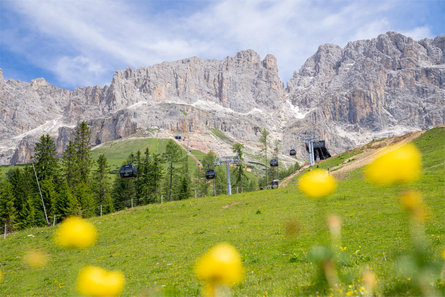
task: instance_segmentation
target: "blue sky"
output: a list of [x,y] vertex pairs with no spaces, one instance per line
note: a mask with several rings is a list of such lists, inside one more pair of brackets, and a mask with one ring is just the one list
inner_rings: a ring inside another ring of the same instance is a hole
[[244,49],[254,49],[263,57],[270,52],[277,57],[281,80],[286,82],[317,49],[321,43],[334,43],[344,47],[348,41],[372,38],[388,31],[396,31],[418,40],[445,34],[445,0],[425,0],[421,1],[397,0],[247,0],[156,0],[0,0],[0,63],[5,79],[28,81],[40,77],[59,87],[72,89],[81,86],[110,84],[114,70],[141,67],[196,56],[207,59],[222,59]]

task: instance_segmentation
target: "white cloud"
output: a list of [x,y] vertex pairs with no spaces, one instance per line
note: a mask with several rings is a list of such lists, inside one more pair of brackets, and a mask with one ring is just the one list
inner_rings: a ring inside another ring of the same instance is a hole
[[74,81],[78,84],[84,86],[92,85],[91,82],[96,82],[93,84],[104,85],[110,81],[102,81],[103,76],[107,74],[110,69],[106,69],[99,63],[97,63],[86,57],[81,56],[71,57],[65,57],[67,56],[58,58],[56,64],[50,69],[55,72],[59,78],[60,81],[68,84]]
[[417,27],[409,31],[403,32],[401,32],[402,34],[412,38],[415,40],[420,40],[425,38],[429,38],[433,37],[433,33],[432,35],[431,30],[428,26],[420,26],[422,27]]
[[[285,82],[322,43],[335,43],[342,46],[351,40],[370,38],[395,28],[388,16],[401,2],[396,0],[380,1],[353,0],[347,1],[261,0],[225,0],[212,2],[201,9],[195,8],[191,14],[185,15],[178,13],[174,15],[160,11],[153,11],[146,7],[145,1],[107,0],[88,1],[84,0],[18,0],[7,1],[8,7],[22,16],[26,23],[22,24],[29,31],[21,32],[9,30],[5,41],[12,50],[20,52],[37,65],[53,72],[64,85],[70,86],[103,84],[110,81],[113,70],[129,67],[149,66],[158,63],[195,56],[206,58],[223,58],[228,55],[234,55],[237,51],[250,48],[264,56],[270,52],[277,57],[281,77]],[[405,33],[416,39],[432,35],[429,28],[423,25]],[[196,4],[196,1],[190,1],[190,5]]]

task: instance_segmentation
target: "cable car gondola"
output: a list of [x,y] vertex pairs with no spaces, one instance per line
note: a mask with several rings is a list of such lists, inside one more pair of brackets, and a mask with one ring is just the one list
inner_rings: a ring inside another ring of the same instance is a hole
[[131,164],[126,164],[128,165],[123,165],[120,169],[120,177],[124,179],[129,179],[138,177],[137,176],[137,170],[135,165]]
[[278,179],[274,179],[271,184],[272,189],[274,189],[278,188],[279,184],[279,180]]
[[276,159],[272,159],[270,162],[270,166],[273,167],[277,167],[278,165],[278,161]]
[[217,175],[215,170],[211,169],[210,169],[206,171],[206,179],[209,180],[216,178],[216,174]]
[[289,153],[291,157],[292,156],[295,156],[296,154],[296,150],[295,149],[291,149]]

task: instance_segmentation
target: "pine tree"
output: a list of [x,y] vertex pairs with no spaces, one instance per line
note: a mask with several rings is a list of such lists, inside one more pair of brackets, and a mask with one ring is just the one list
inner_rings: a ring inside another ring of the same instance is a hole
[[[112,206],[111,195],[110,196],[111,191],[109,178],[108,174],[109,170],[109,166],[106,158],[104,154],[100,154],[98,158],[97,163],[97,168],[93,174],[93,180],[94,182],[93,191],[95,203],[97,205],[102,205],[102,213],[108,213],[113,210],[109,208]],[[98,207],[96,212],[99,214],[101,209]]]
[[114,181],[113,186],[112,196],[113,198],[114,208],[117,210],[123,209],[131,205],[131,199],[135,199],[135,191],[134,180],[128,179],[123,179],[117,175]]
[[20,228],[22,229],[35,225],[36,215],[36,211],[33,200],[30,196],[28,198],[22,206],[21,212],[19,213],[20,223],[21,223]]
[[145,189],[144,180],[144,175],[143,177],[144,171],[144,166],[143,161],[141,158],[141,153],[139,149],[136,153],[136,159],[135,161],[136,167],[138,174],[135,180],[135,187],[136,197],[142,201],[147,201],[147,200],[143,198],[146,198],[144,194],[145,194],[144,187]]
[[50,224],[54,215],[60,215],[57,211],[55,207],[56,202],[57,198],[57,193],[55,189],[55,186],[52,180],[42,180],[38,182],[40,182],[40,186],[43,199],[47,213],[47,214],[49,222]]
[[267,138],[270,133],[264,128],[262,132],[259,140],[262,145],[261,152],[264,153],[264,161],[266,177],[266,188],[269,184],[268,167],[269,166],[268,161],[267,153],[268,145],[268,140]]
[[240,161],[240,163],[236,164],[236,166],[234,172],[234,183],[233,185],[237,187],[242,186],[247,183],[247,177],[245,173],[245,168],[243,154],[244,145],[240,143],[234,143],[232,147],[232,151],[237,154]]
[[80,174],[78,171],[79,167],[77,165],[77,157],[75,145],[73,141],[69,141],[69,142],[63,154],[62,163],[63,161],[63,166],[64,176],[70,188],[74,188],[74,186],[80,182]]
[[56,201],[55,206],[57,214],[60,214],[57,219],[59,221],[63,220],[63,218],[73,215],[81,215],[81,208],[76,196],[72,194],[70,188],[65,180],[60,187],[56,197]]
[[181,150],[179,146],[172,140],[169,140],[166,147],[166,153],[165,151],[164,157],[168,165],[167,170],[167,176],[168,180],[166,182],[167,188],[168,198],[171,202],[172,198],[172,190],[174,182],[176,182],[177,181],[173,179],[176,173],[174,164],[179,161],[181,157]]
[[94,215],[96,211],[96,206],[94,202],[94,199],[92,195],[91,190],[88,184],[81,182],[76,187],[74,191],[74,195],[79,202],[81,207],[82,216],[85,217],[90,217]]
[[14,204],[14,198],[12,186],[8,181],[4,180],[5,181],[0,182],[0,218],[3,224],[7,224],[7,230],[9,231],[13,230],[13,225],[16,221],[17,215],[17,211]]
[[91,136],[91,132],[89,127],[84,120],[76,128],[74,132],[74,146],[76,153],[76,164],[80,179],[79,181],[87,184],[89,181],[92,164],[92,159],[90,155],[91,146],[90,142]]
[[164,170],[163,163],[166,161],[160,156],[162,155],[154,153],[149,164],[149,181],[150,201],[152,202],[154,201],[154,197],[158,194],[160,187],[162,178],[164,174]]
[[185,175],[181,179],[180,188],[179,186],[178,200],[186,199],[186,198],[190,197],[190,189],[188,179]]
[[10,183],[12,187],[13,194],[15,199],[15,204],[18,214],[18,221],[21,222],[21,218],[22,219],[20,214],[22,210],[22,208],[26,202],[27,198],[27,192],[28,192],[25,187],[25,182],[23,177],[23,172],[20,168],[16,167],[16,168],[9,170],[7,174],[7,179]]
[[59,169],[58,160],[56,157],[57,153],[56,147],[54,142],[48,134],[41,136],[40,141],[35,144],[34,151],[34,157],[35,167],[39,180],[51,180],[55,181],[57,177]]

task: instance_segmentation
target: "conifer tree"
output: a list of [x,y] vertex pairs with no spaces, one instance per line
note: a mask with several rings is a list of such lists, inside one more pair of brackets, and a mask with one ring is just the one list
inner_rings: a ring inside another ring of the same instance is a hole
[[56,212],[55,205],[57,193],[56,192],[54,183],[50,180],[46,179],[47,180],[40,180],[40,186],[43,199],[47,212],[48,217],[49,219],[54,215],[58,215],[60,214]]
[[13,194],[15,199],[15,205],[17,210],[18,216],[18,221],[21,221],[21,216],[20,214],[22,210],[22,208],[26,202],[28,198],[27,196],[28,192],[25,182],[23,172],[19,167],[16,167],[16,168],[9,170],[7,174],[7,180],[11,183],[12,189]]
[[234,143],[232,147],[232,151],[237,154],[239,159],[240,159],[240,163],[236,165],[234,172],[234,181],[233,185],[237,187],[245,185],[247,185],[247,177],[245,173],[244,157],[243,156],[244,145],[240,143]]
[[17,216],[17,211],[14,202],[14,197],[13,193],[12,186],[7,180],[0,181],[0,218],[3,224],[7,224],[7,230],[10,231],[14,229],[12,225],[16,222]]
[[35,144],[34,150],[34,154],[33,158],[35,163],[35,167],[39,180],[50,180],[54,181],[57,176],[59,168],[57,156],[57,152],[56,147],[54,142],[48,134],[41,136],[40,141]]
[[[93,191],[94,196],[95,204],[99,206],[102,205],[102,213],[108,213],[114,210],[113,209],[111,194],[111,188],[108,174],[109,170],[109,166],[106,158],[104,154],[100,154],[98,158],[97,163],[97,168],[93,174],[93,180],[94,184]],[[101,209],[98,206],[96,213],[99,214]]]
[[136,197],[139,199],[143,199],[141,200],[146,201],[144,193],[144,187],[145,189],[144,180],[144,166],[143,161],[141,158],[141,153],[139,149],[136,153],[136,156],[135,165],[137,169],[137,176],[135,180],[135,187]]
[[261,151],[264,155],[264,161],[266,176],[266,188],[269,184],[268,167],[269,166],[268,161],[267,153],[268,147],[268,136],[270,133],[264,128],[262,132],[259,140],[262,145]]
[[77,157],[75,145],[73,141],[69,141],[69,142],[63,154],[63,159],[62,157],[64,175],[69,187],[72,188],[79,182],[80,182],[80,174],[78,171],[77,161]]
[[175,176],[176,172],[175,170],[176,170],[174,165],[180,160],[181,156],[181,150],[179,146],[172,140],[169,140],[166,147],[166,151],[164,155],[164,157],[167,163],[167,176],[166,184],[167,186],[168,200],[172,201],[172,191],[174,182],[176,182]]
[[135,198],[135,191],[134,180],[130,179],[122,179],[118,174],[114,180],[113,187],[112,195],[113,199],[114,207],[117,210],[123,209],[130,206],[131,204],[130,200]]
[[182,176],[180,185],[179,190],[178,196],[178,200],[186,199],[186,198],[190,197],[190,186],[188,180],[189,179],[185,176]]
[[67,181],[64,181],[61,185],[57,194],[56,199],[55,207],[57,214],[61,215],[56,219],[59,221],[64,220],[62,219],[71,215],[81,215],[81,208],[76,196],[72,194],[69,188]]
[[164,174],[164,170],[163,163],[166,161],[160,156],[162,155],[158,154],[154,153],[151,159],[150,165],[149,168],[149,185],[150,197],[151,201],[153,201],[155,196],[157,195],[159,191],[162,178]]
[[36,209],[34,205],[33,199],[30,197],[28,197],[24,204],[22,206],[21,210],[19,214],[20,224],[21,222],[20,229],[22,229],[35,225],[36,215]]
[[90,155],[91,145],[90,143],[91,133],[89,126],[87,125],[85,121],[82,121],[76,128],[74,132],[74,146],[76,153],[76,165],[78,169],[79,179],[80,177],[80,182],[87,184],[89,181],[92,164],[92,159]]
[[88,184],[84,183],[85,182],[81,182],[75,187],[74,191],[74,195],[79,203],[81,207],[82,216],[85,217],[90,217],[94,215],[96,211],[96,206],[94,202],[94,199],[91,192],[91,189]]

